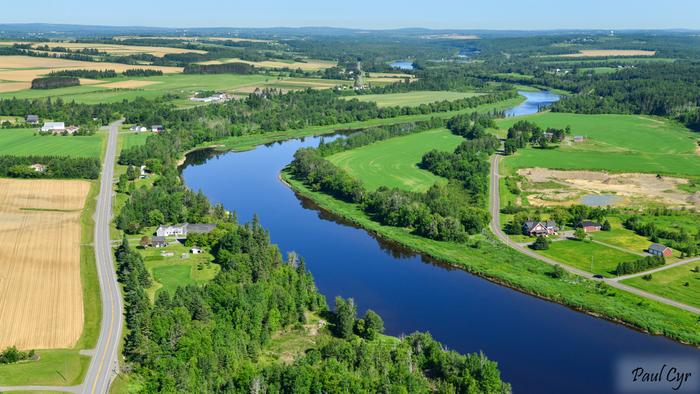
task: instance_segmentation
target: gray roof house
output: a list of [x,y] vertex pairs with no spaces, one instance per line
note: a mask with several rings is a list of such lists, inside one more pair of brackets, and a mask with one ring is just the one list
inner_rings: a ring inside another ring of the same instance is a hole
[[522,225],[523,234],[533,236],[545,235],[546,236],[555,234],[559,231],[559,227],[555,221],[536,221],[528,220]]
[[26,122],[31,124],[35,124],[39,123],[39,119],[38,115],[27,115],[26,118]]
[[673,252],[672,249],[664,245],[656,243],[654,243],[647,249],[648,253],[656,256],[671,257]]
[[182,223],[184,224],[168,225],[162,225],[157,228],[156,233],[157,236],[166,237],[168,236],[185,237],[190,233],[207,233],[211,232],[215,227],[216,229],[216,224],[198,224]]
[[151,238],[151,246],[157,248],[167,246],[167,245],[165,237],[159,236],[155,236]]

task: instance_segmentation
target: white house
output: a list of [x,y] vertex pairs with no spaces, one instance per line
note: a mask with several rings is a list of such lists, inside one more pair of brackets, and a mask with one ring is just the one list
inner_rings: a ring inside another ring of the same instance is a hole
[[177,225],[162,225],[158,227],[156,231],[156,235],[160,237],[175,236],[186,236],[187,233],[186,224],[181,224]]
[[63,122],[47,122],[42,126],[41,131],[44,132],[61,133],[65,131],[66,130],[65,123]]
[[190,249],[190,253],[193,254],[201,254],[203,253],[202,249],[195,247],[194,247]]
[[[70,126],[66,128],[65,131],[67,134],[72,135],[80,129],[80,127],[76,126]],[[54,134],[59,133],[58,131],[55,131]]]
[[130,127],[130,131],[139,132],[145,132],[149,130],[146,127],[137,125],[133,125],[135,126]]

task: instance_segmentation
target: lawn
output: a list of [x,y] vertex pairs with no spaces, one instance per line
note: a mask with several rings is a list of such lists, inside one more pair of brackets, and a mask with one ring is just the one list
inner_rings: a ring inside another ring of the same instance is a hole
[[645,251],[652,243],[646,238],[637,234],[633,231],[624,228],[622,221],[619,217],[611,217],[607,217],[611,225],[611,231],[603,231],[597,232],[592,235],[594,240],[624,248],[632,252],[641,253]]
[[481,95],[481,93],[465,92],[433,91],[412,91],[414,92],[398,93],[351,96],[345,97],[348,99],[356,99],[365,102],[376,102],[379,107],[402,106],[416,106],[441,101],[451,101]]
[[362,181],[367,189],[374,190],[381,186],[396,187],[406,190],[421,192],[425,191],[437,182],[446,182],[446,180],[417,167],[423,155],[429,151],[435,149],[443,151],[453,151],[464,139],[451,133],[445,129],[437,129],[390,139],[359,148],[338,153],[327,158],[333,163],[347,171],[351,176]]
[[584,135],[588,140],[582,143],[563,142],[558,148],[545,150],[528,148],[522,149],[515,155],[506,159],[507,166],[517,168],[543,167],[567,170],[578,169],[601,170],[615,172],[637,172],[695,176],[700,175],[700,161],[695,151],[697,135],[676,123],[665,119],[634,115],[585,115],[547,112],[516,119],[504,119],[496,122],[502,131],[521,119],[531,121],[544,128],[549,127],[563,128],[571,125],[572,135]]
[[700,267],[700,262],[696,262],[654,273],[651,280],[646,280],[641,277],[632,278],[621,282],[652,293],[684,303],[698,307],[700,307],[700,272],[693,271],[696,267]]
[[36,350],[40,358],[38,361],[30,361],[4,365],[0,365],[0,385],[40,385],[65,386],[76,385],[82,382],[91,357],[79,355],[79,350],[73,349],[68,350]]
[[36,129],[0,129],[0,155],[30,156],[29,155],[51,156],[100,157],[106,134],[99,132],[91,136],[44,136],[36,134]]
[[124,150],[136,146],[144,145],[148,137],[153,134],[149,132],[141,132],[137,133],[130,132],[121,134],[122,140],[122,150]]
[[[163,290],[167,291],[172,295],[179,286],[200,285],[213,279],[220,270],[220,266],[214,263],[211,254],[205,253],[198,255],[189,254],[189,248],[174,240],[169,240],[169,245],[164,248],[149,248],[141,250],[146,267],[154,280],[153,285],[146,291],[153,300],[157,292]],[[173,252],[173,256],[162,256],[160,252]],[[188,258],[182,258],[183,253],[187,253]]]
[[640,256],[620,251],[606,246],[591,242],[586,242],[574,240],[560,241],[552,242],[548,250],[538,251],[541,254],[566,264],[595,274],[599,274],[608,277],[612,277],[617,276],[613,273],[620,262],[637,260]]

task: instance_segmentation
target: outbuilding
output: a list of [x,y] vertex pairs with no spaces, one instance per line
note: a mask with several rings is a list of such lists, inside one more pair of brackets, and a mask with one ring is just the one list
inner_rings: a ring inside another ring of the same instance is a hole
[[39,119],[38,115],[27,115],[26,118],[26,123],[34,125],[39,123]]
[[161,236],[155,236],[151,238],[151,246],[154,247],[159,248],[167,246],[166,239],[165,237]]
[[602,227],[601,223],[590,221],[585,220],[578,223],[577,228],[581,228],[587,233],[596,232],[601,231]]
[[673,252],[672,249],[664,245],[656,243],[653,243],[648,249],[648,253],[652,255],[666,257],[672,257]]
[[190,253],[193,254],[202,254],[203,252],[203,250],[199,248],[195,247],[194,247],[190,249]]

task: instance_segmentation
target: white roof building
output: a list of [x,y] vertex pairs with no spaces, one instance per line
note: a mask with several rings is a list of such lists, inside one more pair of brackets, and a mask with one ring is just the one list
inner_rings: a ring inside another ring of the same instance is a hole
[[65,130],[65,123],[63,122],[47,122],[42,126],[41,130],[42,132],[55,131],[61,131],[61,132]]

